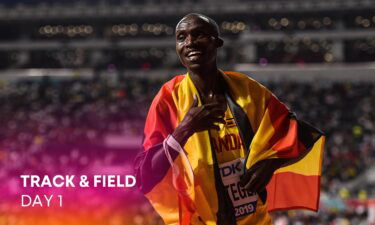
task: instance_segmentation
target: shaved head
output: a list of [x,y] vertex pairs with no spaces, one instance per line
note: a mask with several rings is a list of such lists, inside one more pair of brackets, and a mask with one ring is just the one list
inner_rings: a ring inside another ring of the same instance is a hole
[[176,30],[177,30],[181,23],[182,23],[190,19],[197,19],[206,24],[209,25],[210,31],[211,31],[213,36],[215,37],[219,37],[220,35],[219,27],[217,23],[211,18],[205,15],[197,13],[191,13],[186,15],[178,22],[178,23],[176,26]]
[[217,53],[217,49],[223,45],[224,41],[219,36],[219,28],[216,22],[212,19],[204,15],[196,13],[190,13],[181,19],[176,26],[176,30],[175,34],[176,40],[176,51],[182,64],[191,71],[208,70],[208,69],[217,68],[216,63]]

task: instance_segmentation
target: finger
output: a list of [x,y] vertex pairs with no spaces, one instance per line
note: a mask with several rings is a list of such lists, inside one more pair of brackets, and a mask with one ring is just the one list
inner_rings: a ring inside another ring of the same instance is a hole
[[262,183],[261,178],[262,180],[262,176],[259,176],[259,171],[256,171],[253,166],[251,169],[247,170],[246,174],[243,177],[240,182],[240,185],[246,189],[253,192],[256,192],[261,185]]
[[208,103],[207,106],[209,106],[211,108],[218,108],[224,110],[226,110],[227,106],[225,103],[219,102],[211,102],[213,103]]
[[215,117],[224,117],[225,115],[225,110],[219,109],[212,109],[209,114]]
[[254,176],[250,182],[248,183],[250,183],[248,188],[253,192],[260,192],[262,188],[264,183],[262,178],[258,176]]
[[215,117],[211,119],[212,124],[213,123],[217,123],[226,124],[226,123],[225,119],[219,117]]
[[[250,180],[249,181],[244,187],[244,188],[253,192],[260,192],[264,189],[266,188],[272,177],[267,174],[257,172],[259,173],[254,173]],[[261,174],[263,175],[260,175]]]
[[208,130],[212,129],[216,130],[220,130],[220,126],[219,126],[215,124],[207,124],[203,125],[201,127],[197,128],[197,132]]
[[239,182],[240,186],[244,187],[250,180],[253,174],[254,173],[250,173],[248,170],[244,175],[241,176],[240,183]]
[[208,127],[215,124],[215,125],[222,124],[226,124],[226,122],[223,118],[215,117],[209,117],[205,118],[205,119],[202,125],[207,127],[208,125]]
[[252,192],[256,192],[257,190],[258,185],[259,187],[259,178],[256,174],[252,174],[252,175],[250,179],[244,186],[245,189],[248,190]]
[[208,103],[203,105],[204,109],[211,109],[218,108],[222,107],[222,104],[215,102],[213,103]]
[[203,126],[208,127],[213,126],[211,125],[216,125],[220,126],[220,124],[225,124],[225,120],[224,120],[221,118],[206,118],[204,122],[202,124]]
[[212,129],[217,130],[221,130],[220,125],[217,124],[222,122],[224,122],[218,119],[217,121],[211,120],[207,120],[207,118],[204,122],[200,123],[200,124],[196,129],[196,131],[202,131]]
[[226,113],[217,109],[211,110],[210,110],[203,108],[201,108],[201,111],[199,113],[201,118],[205,120],[209,120],[213,118],[224,118],[225,114]]

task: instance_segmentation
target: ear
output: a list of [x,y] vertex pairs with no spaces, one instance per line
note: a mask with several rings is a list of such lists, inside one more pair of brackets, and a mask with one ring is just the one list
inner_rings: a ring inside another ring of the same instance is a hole
[[216,44],[218,48],[223,46],[224,42],[221,38],[217,37],[216,40]]

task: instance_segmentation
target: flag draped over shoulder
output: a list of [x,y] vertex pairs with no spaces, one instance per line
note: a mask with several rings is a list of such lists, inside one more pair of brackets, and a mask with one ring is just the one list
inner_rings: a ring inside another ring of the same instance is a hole
[[[144,193],[166,224],[216,224],[216,214],[218,210],[218,199],[215,184],[214,168],[208,131],[199,132],[192,135],[175,158],[168,157],[169,161],[156,172],[150,169],[149,155],[163,147],[163,142],[174,130],[182,120],[192,105],[194,97],[199,95],[190,77],[186,75],[176,77],[164,85],[154,99],[149,111],[145,126],[145,138],[143,144],[144,150],[136,166],[137,179]],[[273,94],[264,87],[244,74],[231,72],[222,72],[224,79],[228,85],[228,91],[232,98],[243,110],[247,115],[255,135],[251,143],[248,157],[245,164],[248,169],[261,160],[272,158],[289,158],[300,159],[297,162],[277,170],[267,188],[268,193],[267,202],[269,211],[301,208],[314,210],[318,209],[321,168],[324,143],[324,138],[319,131],[308,124],[297,120],[292,116],[286,106],[279,101]]]

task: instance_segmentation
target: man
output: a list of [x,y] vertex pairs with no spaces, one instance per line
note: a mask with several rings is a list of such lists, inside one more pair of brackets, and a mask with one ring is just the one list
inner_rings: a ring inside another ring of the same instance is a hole
[[[299,207],[316,210],[319,193],[320,168],[323,145],[320,132],[307,124],[296,120],[286,107],[263,86],[243,74],[231,72],[223,72],[218,69],[216,63],[217,49],[223,45],[223,41],[219,36],[219,29],[215,21],[206,16],[194,13],[184,16],[176,27],[176,50],[181,62],[187,69],[187,75],[176,77],[164,85],[155,98],[150,108],[145,127],[144,151],[136,159],[136,174],[140,188],[163,219],[166,224],[272,224],[267,210],[286,209]],[[279,173],[275,173],[279,168],[293,163]]]

